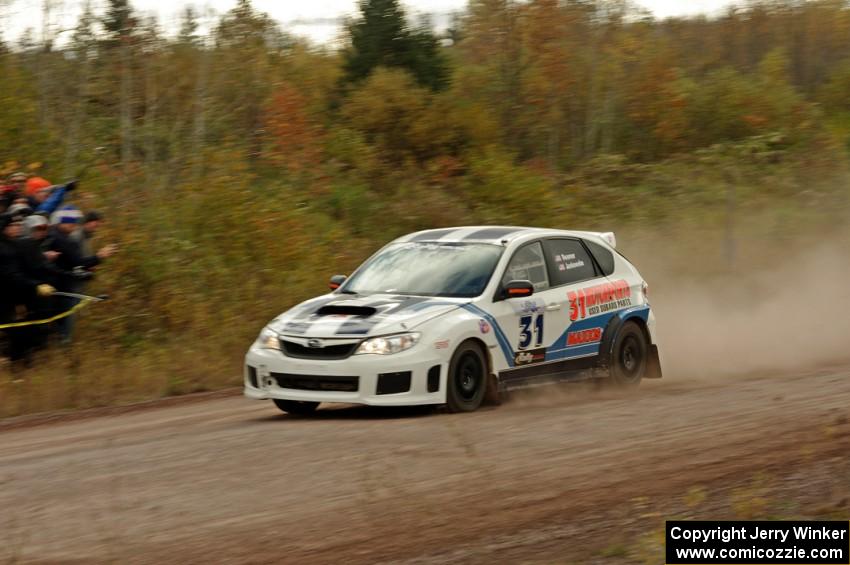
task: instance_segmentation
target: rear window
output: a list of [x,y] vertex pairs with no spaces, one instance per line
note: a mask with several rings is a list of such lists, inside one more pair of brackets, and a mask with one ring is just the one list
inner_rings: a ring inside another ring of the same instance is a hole
[[580,241],[572,239],[552,239],[546,241],[546,255],[552,272],[553,282],[557,286],[569,284],[597,277],[593,262]]
[[592,241],[584,240],[584,242],[601,268],[604,275],[607,276],[611,275],[615,269],[615,260],[612,252],[601,245]]

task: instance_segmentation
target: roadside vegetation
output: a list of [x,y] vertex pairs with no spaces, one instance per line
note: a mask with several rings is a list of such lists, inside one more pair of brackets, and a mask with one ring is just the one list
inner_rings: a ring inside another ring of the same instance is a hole
[[[488,223],[665,232],[674,240],[681,233],[727,233],[728,238],[780,238],[841,225],[850,217],[850,8],[838,0],[751,2],[712,18],[657,20],[618,1],[476,0],[439,36],[392,0],[365,0],[337,47],[311,45],[288,34],[246,0],[219,18],[187,8],[177,37],[165,36],[157,22],[137,14],[126,0],[109,0],[105,13],[84,12],[74,30],[61,34],[55,24],[0,43],[0,126],[0,165],[6,173],[24,168],[57,182],[80,178],[74,204],[104,212],[108,222],[100,239],[119,243],[123,252],[104,265],[89,290],[110,293],[112,300],[83,310],[72,350],[50,349],[20,384],[0,376],[0,416],[138,400],[239,384],[243,353],[263,324],[286,307],[324,291],[329,275],[346,273],[391,237],[426,227]],[[728,267],[735,268],[734,248],[727,248]]]

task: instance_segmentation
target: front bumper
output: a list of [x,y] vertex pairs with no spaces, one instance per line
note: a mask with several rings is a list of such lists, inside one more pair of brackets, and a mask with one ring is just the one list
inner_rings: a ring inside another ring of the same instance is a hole
[[[279,399],[323,402],[352,403],[379,406],[395,406],[441,404],[445,402],[445,387],[448,362],[436,352],[417,347],[392,355],[358,355],[340,360],[314,360],[290,358],[280,351],[252,346],[245,357],[244,378],[244,396],[255,399]],[[410,389],[397,393],[398,388],[386,384],[398,384],[399,380],[394,377],[380,379],[383,394],[379,394],[379,375],[383,375],[410,372]],[[307,388],[347,388],[351,390],[303,390]],[[347,382],[344,387],[334,385],[341,377]],[[357,377],[353,388],[349,377]]]

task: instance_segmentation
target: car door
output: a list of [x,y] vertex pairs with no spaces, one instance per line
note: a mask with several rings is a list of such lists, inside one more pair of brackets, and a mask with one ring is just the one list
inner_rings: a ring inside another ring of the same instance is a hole
[[544,252],[549,267],[550,295],[549,304],[561,303],[561,309],[546,312],[554,334],[546,355],[547,361],[559,361],[558,368],[564,371],[584,368],[590,365],[584,361],[597,356],[605,325],[614,309],[608,299],[610,284],[579,238],[550,238],[544,241]]
[[546,262],[542,240],[525,244],[515,251],[501,277],[502,286],[511,281],[518,280],[528,280],[533,284],[535,292],[532,296],[506,299],[500,295],[495,297],[491,311],[510,346],[510,351],[505,353],[508,366],[514,368],[541,364],[547,360],[547,351],[549,346],[558,336],[558,330],[563,323],[560,319],[565,301],[558,291],[552,289],[549,278],[550,270]]

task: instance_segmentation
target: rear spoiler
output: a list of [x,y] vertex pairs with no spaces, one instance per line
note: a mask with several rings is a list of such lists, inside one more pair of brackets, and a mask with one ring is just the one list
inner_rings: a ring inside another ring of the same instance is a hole
[[601,232],[597,234],[597,235],[608,243],[612,248],[616,248],[616,237],[614,232]]
[[616,237],[614,232],[579,232],[584,235],[593,236],[597,237],[609,244],[612,248],[616,248]]

